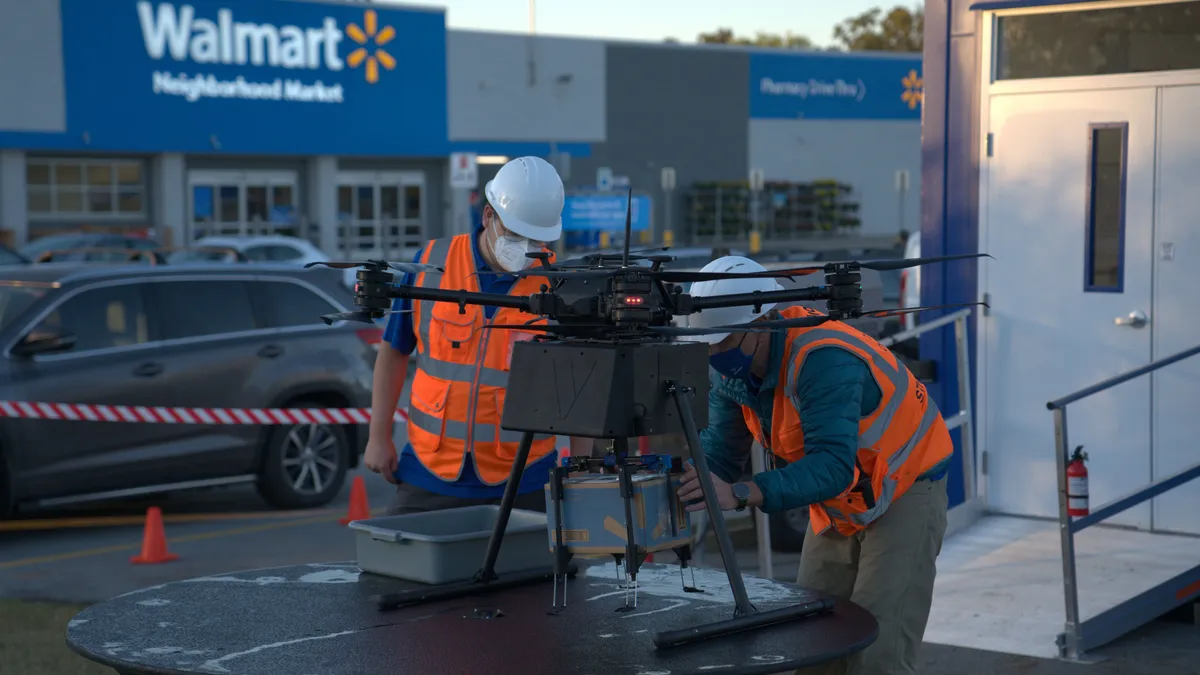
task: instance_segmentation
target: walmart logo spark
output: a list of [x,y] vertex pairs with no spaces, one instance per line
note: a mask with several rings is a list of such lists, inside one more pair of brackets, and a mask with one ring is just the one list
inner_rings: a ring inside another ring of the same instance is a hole
[[396,31],[390,26],[385,26],[379,31],[377,13],[373,10],[366,10],[362,28],[352,23],[346,27],[346,33],[353,41],[361,46],[350,53],[347,58],[347,63],[351,68],[356,68],[365,63],[365,76],[367,82],[373,84],[379,80],[379,65],[390,71],[396,67],[397,61],[382,47],[395,39]]
[[907,103],[910,109],[916,109],[923,101],[923,80],[915,70],[910,70],[908,75],[903,78],[902,83],[904,87],[904,91],[901,97],[904,102]]

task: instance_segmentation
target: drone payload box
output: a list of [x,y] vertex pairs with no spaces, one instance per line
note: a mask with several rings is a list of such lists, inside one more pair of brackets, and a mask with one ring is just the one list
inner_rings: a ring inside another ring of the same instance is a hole
[[[563,484],[563,543],[573,554],[625,554],[627,538],[625,501],[621,495],[619,475],[586,473],[565,478]],[[646,553],[671,549],[689,544],[691,537],[689,517],[676,493],[680,483],[679,476],[661,473],[640,473],[634,475],[632,504],[634,540],[639,550]],[[554,550],[556,539],[557,503],[551,498],[550,485],[546,485],[548,520],[549,547]]]
[[621,343],[535,340],[515,342],[501,423],[502,429],[598,439],[614,439],[680,433],[684,430],[676,405],[666,386],[668,382],[688,392],[687,400],[697,430],[708,426],[709,365],[707,345],[702,343],[634,342]]

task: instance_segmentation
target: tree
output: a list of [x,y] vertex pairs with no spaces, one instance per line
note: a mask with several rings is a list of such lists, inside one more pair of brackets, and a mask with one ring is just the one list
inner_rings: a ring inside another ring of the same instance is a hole
[[896,6],[884,14],[884,10],[878,7],[842,21],[834,29],[834,39],[849,51],[923,52],[923,39],[924,17],[923,6],[911,11],[901,6]]
[[812,41],[805,36],[791,33],[775,34],[758,31],[753,38],[735,36],[732,30],[727,28],[718,28],[715,32],[698,34],[696,42],[704,44],[725,44],[793,49],[810,49],[814,48]]

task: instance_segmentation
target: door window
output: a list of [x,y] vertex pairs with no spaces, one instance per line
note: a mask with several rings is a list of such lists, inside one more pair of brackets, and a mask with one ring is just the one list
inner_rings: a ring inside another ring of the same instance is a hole
[[75,337],[75,345],[70,351],[74,353],[142,344],[150,341],[149,323],[141,284],[125,284],[86,290],[71,297],[61,304],[39,323],[30,334],[70,335]]
[[226,280],[202,280],[198,281],[155,283],[154,288],[163,320],[164,339],[182,339],[251,331],[259,328],[245,282]]
[[1085,291],[1121,292],[1123,288],[1123,259],[1125,214],[1124,203],[1126,176],[1125,161],[1128,124],[1093,124],[1091,129],[1089,167],[1089,194],[1086,238]]
[[324,298],[305,287],[295,283],[279,281],[258,282],[253,285],[256,302],[263,309],[262,314],[269,327],[316,326],[322,325],[319,316],[342,311]]
[[292,246],[277,244],[271,245],[262,245],[247,247],[242,254],[249,260],[257,262],[287,262],[296,261],[303,257],[303,252]]

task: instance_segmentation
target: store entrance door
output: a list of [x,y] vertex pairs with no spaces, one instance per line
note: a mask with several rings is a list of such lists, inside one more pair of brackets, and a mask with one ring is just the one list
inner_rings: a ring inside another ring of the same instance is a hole
[[190,207],[190,242],[205,236],[247,236],[275,234],[300,237],[297,187],[298,177],[295,171],[190,171],[188,176]]
[[399,261],[412,256],[426,240],[426,226],[427,202],[425,173],[420,171],[396,172],[365,172],[340,172],[338,188],[339,228],[338,237],[339,249],[345,256],[357,258],[372,256]]

